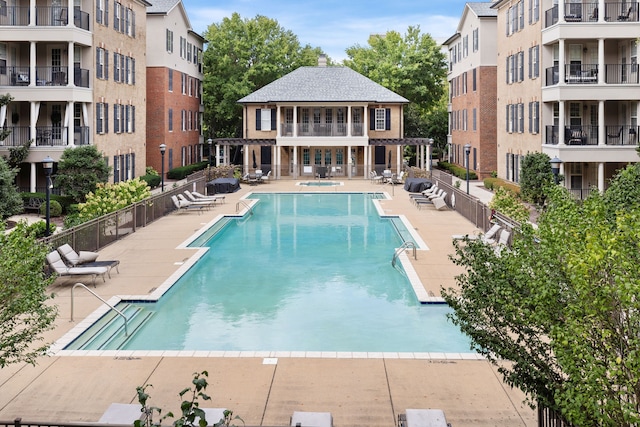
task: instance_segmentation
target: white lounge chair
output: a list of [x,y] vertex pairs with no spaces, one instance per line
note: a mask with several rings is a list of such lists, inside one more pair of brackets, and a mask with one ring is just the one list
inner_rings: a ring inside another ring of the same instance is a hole
[[400,414],[398,417],[398,427],[450,427],[446,420],[444,412],[439,409],[407,409],[405,414]]
[[333,421],[331,413],[327,412],[307,412],[295,411],[292,416],[290,426],[309,427],[333,427]]
[[271,174],[271,172],[273,171],[269,170],[266,175],[261,176],[260,178],[261,182],[268,182],[270,178]]
[[69,244],[65,244],[57,248],[58,251],[68,264],[75,266],[81,264],[88,263],[96,261],[99,254],[97,252],[85,251],[80,251],[78,254]]
[[202,195],[198,196],[192,192],[185,190],[184,193],[187,197],[187,200],[193,202],[208,202],[214,204],[218,201],[222,199],[224,199],[224,197],[221,198],[216,196],[204,196]]
[[195,201],[187,200],[184,195],[180,194],[176,194],[177,197],[181,203],[186,204],[192,205],[201,206],[206,209],[208,209],[213,206],[214,202],[215,201],[209,200]]
[[192,191],[191,194],[197,198],[204,199],[210,199],[216,201],[221,201],[223,204],[225,200],[225,195],[211,195],[207,196],[195,191]]
[[194,204],[185,200],[184,201],[180,200],[174,195],[173,196],[172,194],[171,199],[174,204],[174,205],[179,212],[181,211],[194,210],[198,211],[200,214],[203,208],[206,208],[202,205]]
[[457,240],[461,240],[465,239],[472,240],[481,239],[484,243],[491,244],[496,243],[496,237],[501,229],[502,227],[498,224],[493,224],[492,226],[486,233],[478,235],[452,235],[452,239]]
[[48,264],[53,271],[60,276],[81,275],[92,276],[92,283],[95,288],[95,280],[98,275],[102,276],[104,282],[106,282],[104,275],[109,272],[107,267],[89,266],[84,267],[80,266],[76,267],[70,267],[65,264],[61,257],[59,252],[57,250],[49,253],[46,257]]
[[135,421],[141,419],[144,414],[141,405],[135,404],[112,403],[103,414],[98,421],[99,424],[133,425]]

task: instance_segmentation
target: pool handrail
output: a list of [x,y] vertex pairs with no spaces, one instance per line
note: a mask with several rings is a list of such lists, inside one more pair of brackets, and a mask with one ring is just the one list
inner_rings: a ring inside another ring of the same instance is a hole
[[118,315],[122,317],[124,321],[125,332],[125,336],[129,336],[128,329],[128,321],[125,315],[119,310],[110,304],[105,300],[94,292],[90,290],[87,286],[80,282],[74,284],[71,290],[71,308],[70,321],[73,322],[74,320],[73,316],[74,310],[74,289],[79,286],[87,290],[111,309],[115,311]]

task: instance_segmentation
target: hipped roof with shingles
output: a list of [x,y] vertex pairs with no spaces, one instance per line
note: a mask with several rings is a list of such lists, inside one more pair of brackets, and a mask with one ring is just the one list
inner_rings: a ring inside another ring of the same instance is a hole
[[239,104],[260,103],[305,102],[356,102],[379,103],[391,103],[406,104],[410,101],[403,97],[349,68],[341,66],[306,66],[301,67],[239,100]]

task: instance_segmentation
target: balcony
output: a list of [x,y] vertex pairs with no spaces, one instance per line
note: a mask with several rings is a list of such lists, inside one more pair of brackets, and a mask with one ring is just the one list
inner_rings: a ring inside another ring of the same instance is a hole
[[[599,18],[598,2],[592,2],[590,3],[565,3],[563,16],[566,23],[587,22],[597,22]],[[606,3],[604,19],[607,22],[639,22],[638,3]],[[558,5],[556,5],[545,11],[545,28],[555,25],[559,22]]]
[[[68,86],[68,67],[64,66],[36,66],[36,86]],[[8,67],[0,67],[0,86],[30,86],[30,66],[10,66]],[[82,87],[89,87],[89,70],[78,68],[74,68],[74,80],[75,86]]]
[[[626,64],[605,64],[604,69],[604,84],[640,84],[638,64],[634,63],[628,63]],[[598,84],[598,64],[565,64],[565,84]],[[550,67],[545,70],[545,86],[551,86],[559,83],[559,78],[558,67]]]
[[[68,26],[69,14],[68,8],[60,6],[36,6],[35,21],[35,26]],[[6,6],[0,8],[0,26],[29,26],[30,7],[26,6]],[[78,8],[74,8],[73,19],[74,26],[89,31],[90,15]]]
[[[607,125],[605,128],[605,140],[604,145],[610,146],[629,145],[638,145],[638,134],[640,131],[640,126],[620,125]],[[586,125],[582,126],[565,126],[564,139],[566,145],[589,146],[599,145],[599,138],[598,136],[599,126]],[[559,127],[548,125],[546,128],[545,144],[552,145],[557,145],[559,140]]]
[[[61,126],[37,126],[35,137],[31,136],[31,130],[29,126],[10,126],[5,129],[12,131],[4,141],[0,141],[0,146],[9,147],[14,147],[22,145],[26,141],[34,141],[36,146],[41,147],[64,147],[69,146],[67,134],[67,127]],[[90,127],[86,126],[74,126],[74,139],[73,144],[77,146],[82,145],[89,145],[90,141],[89,136]]]
[[[346,137],[349,124],[343,123],[310,124],[303,124],[294,125],[297,127],[297,137]],[[281,135],[284,137],[293,137],[294,124],[292,123],[281,124]],[[355,123],[351,125],[351,136],[357,137],[364,136],[363,124],[359,123]]]

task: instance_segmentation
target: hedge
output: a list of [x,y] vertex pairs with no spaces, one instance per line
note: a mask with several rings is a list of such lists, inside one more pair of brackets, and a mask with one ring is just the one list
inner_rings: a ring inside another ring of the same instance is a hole
[[[438,168],[446,170],[458,178],[465,180],[467,176],[467,169],[454,164],[442,161],[440,161],[437,166]],[[478,178],[477,174],[473,171],[469,169],[469,180],[477,180]]]
[[189,175],[200,170],[206,169],[209,163],[205,161],[175,168],[172,169],[167,172],[167,179],[180,180],[185,179]]
[[500,187],[507,189],[513,192],[519,196],[520,194],[520,187],[512,182],[509,182],[499,178],[485,178],[483,182],[486,189],[491,190],[496,190]]
[[140,179],[146,182],[149,187],[154,188],[158,187],[159,186],[161,182],[161,177],[158,175],[148,174],[146,175],[140,176]]
[[[67,212],[69,207],[73,202],[72,198],[68,196],[64,196],[52,194],[50,196],[50,200],[54,200],[58,202],[61,206],[63,212]],[[20,194],[24,203],[27,203],[29,199],[33,198],[37,198],[42,200],[46,200],[46,193],[37,192],[33,193],[25,192]]]

